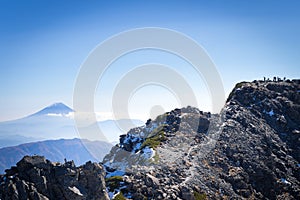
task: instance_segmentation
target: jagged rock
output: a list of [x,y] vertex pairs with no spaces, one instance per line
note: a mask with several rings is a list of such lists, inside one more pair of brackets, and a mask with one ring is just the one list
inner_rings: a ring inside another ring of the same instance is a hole
[[[148,120],[146,126],[133,129],[121,137],[120,142],[104,159],[105,166],[109,169],[121,170],[129,178],[124,179],[125,189],[121,189],[125,196],[134,199],[201,199],[300,199],[300,91],[300,80],[293,81],[267,82],[259,81],[238,83],[233,90],[220,114],[214,114],[206,113],[192,107],[188,107],[168,112],[152,120]],[[158,141],[152,148],[155,155],[151,157],[146,157],[146,161],[141,159],[143,143],[161,133],[156,130],[160,126],[166,139]],[[112,174],[116,172],[108,172]]]
[[146,185],[150,186],[151,187],[159,186],[160,185],[159,180],[155,177],[149,174],[146,174],[147,178],[146,176]]
[[36,200],[67,199],[77,200],[90,199],[100,200],[109,199],[106,190],[104,178],[105,172],[102,166],[96,163],[87,162],[86,164],[77,168],[72,160],[63,164],[57,163],[53,163],[41,156],[25,156],[22,160],[17,163],[17,167],[13,167],[9,170],[6,170],[6,174],[1,177],[0,192],[0,199],[6,200],[11,199],[32,199]]

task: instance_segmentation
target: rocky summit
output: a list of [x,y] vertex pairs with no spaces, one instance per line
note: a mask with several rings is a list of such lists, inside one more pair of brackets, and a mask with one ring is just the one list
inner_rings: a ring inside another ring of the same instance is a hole
[[5,175],[1,176],[0,193],[0,199],[5,200],[28,200],[26,199],[39,200],[57,199],[64,200],[82,200],[86,199],[103,200],[109,199],[106,190],[104,178],[105,172],[102,166],[96,163],[88,162],[80,167],[76,167],[73,161],[66,162],[63,164],[50,162],[50,161],[41,156],[25,156],[22,160],[17,163],[17,166],[7,170]]
[[300,80],[288,81],[259,81],[238,83],[230,94],[224,107],[220,113],[215,115],[203,112],[191,107],[176,109],[147,122],[145,126],[130,130],[127,134],[120,137],[120,141],[103,160],[109,179],[119,183],[113,185],[109,182],[107,186],[111,198],[122,195],[126,198],[133,199],[270,199],[300,199]]
[[242,82],[237,84],[229,96],[223,108],[219,114],[204,112],[192,107],[187,107],[171,111],[159,116],[155,119],[149,119],[144,126],[131,129],[127,134],[120,136],[120,141],[104,158],[102,164],[89,163],[77,168],[69,162],[62,164],[54,164],[41,157],[36,157],[42,161],[34,162],[35,157],[26,157],[8,171],[1,178],[0,199],[43,199],[65,199],[69,198],[94,199],[182,199],[187,200],[210,199],[300,199],[300,80],[280,80],[278,81],[264,81]]

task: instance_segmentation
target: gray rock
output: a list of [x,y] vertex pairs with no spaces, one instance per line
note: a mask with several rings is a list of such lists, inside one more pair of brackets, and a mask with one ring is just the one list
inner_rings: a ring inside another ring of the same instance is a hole
[[[41,156],[25,156],[22,160],[17,163],[17,167],[7,171],[8,173],[3,176],[7,177],[0,186],[0,199],[32,199],[36,200],[67,199],[78,200],[87,199],[102,200],[109,199],[106,190],[104,177],[105,173],[104,169],[100,164],[88,162],[80,167],[76,167],[72,161],[66,163],[62,165],[58,163],[52,163]],[[11,176],[13,178],[7,178]]]
[[[123,135],[117,148],[112,149],[111,153],[105,157],[104,162],[110,167],[126,166],[129,170],[123,172],[132,178],[128,181],[124,179],[126,187],[125,197],[127,193],[132,194],[133,199],[141,198],[168,199],[194,199],[196,194],[202,198],[219,199],[300,199],[300,148],[300,80],[269,82],[260,81],[239,83],[233,90],[220,114],[214,114],[206,113],[192,107],[188,107],[165,113],[154,120],[149,120],[146,126],[130,130],[127,135]],[[139,143],[143,142],[148,135],[153,136],[157,134],[150,131],[163,124],[164,135],[168,138],[162,142],[154,149],[160,160],[156,163],[139,160],[139,152],[134,152],[134,147]],[[120,149],[124,150],[129,152],[124,163],[124,155]],[[154,175],[149,172],[154,165]],[[212,145],[212,148],[204,148],[207,146]],[[143,133],[144,137],[139,136]]]

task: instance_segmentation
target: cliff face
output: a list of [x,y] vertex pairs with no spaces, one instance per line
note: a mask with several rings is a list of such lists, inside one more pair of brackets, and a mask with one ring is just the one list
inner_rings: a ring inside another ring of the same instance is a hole
[[[234,196],[247,198],[252,197],[262,199],[299,199],[300,195],[300,135],[300,83],[298,79],[291,82],[257,82],[237,84],[226,104],[223,110],[224,118],[224,127],[214,150],[207,156],[208,167],[212,173],[217,175],[217,182],[209,181],[214,187],[219,187],[220,195]],[[227,188],[221,188],[224,182]]]
[[90,199],[97,199],[102,200],[109,199],[106,190],[104,178],[105,172],[102,166],[96,163],[87,162],[87,163],[79,167],[75,167],[74,162],[72,161],[61,164],[57,163],[53,163],[40,156],[25,156],[22,160],[17,163],[17,166],[7,170],[5,175],[1,176],[0,193],[0,199],[5,200],[10,200],[14,199],[17,200],[36,199],[40,200],[55,199],[77,200]]
[[[268,82],[259,81],[238,83],[233,90],[221,112],[217,114],[202,112],[196,108],[188,107],[171,111],[159,116],[154,120],[148,120],[144,126],[131,129],[127,134],[120,137],[120,143],[113,147],[109,154],[103,159],[103,165],[89,163],[77,168],[69,162],[62,165],[51,163],[42,158],[36,157],[41,161],[35,162],[36,158],[26,157],[18,163],[16,168],[7,171],[5,176],[1,176],[0,199],[9,199],[24,196],[37,199],[66,199],[70,197],[74,199],[107,199],[107,192],[111,199],[182,199],[190,200],[197,199],[300,199],[300,80]],[[106,172],[106,178],[104,184],[104,167]]]
[[280,82],[267,82],[257,81],[249,83],[244,82],[236,85],[223,109],[219,115],[212,115],[191,107],[175,110],[160,116],[155,120],[147,122],[146,126],[131,130],[127,135],[121,136],[120,143],[112,149],[110,153],[104,159],[104,164],[108,171],[108,177],[122,175],[122,182],[121,187],[108,187],[111,194],[121,192],[128,198],[139,199],[149,197],[156,199],[195,199],[199,198],[226,199],[231,197],[239,199],[247,198],[264,199],[300,199],[300,84],[299,80]]

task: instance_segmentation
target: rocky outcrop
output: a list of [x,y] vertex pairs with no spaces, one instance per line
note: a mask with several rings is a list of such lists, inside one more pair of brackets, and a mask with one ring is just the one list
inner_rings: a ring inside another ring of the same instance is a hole
[[[220,194],[230,196],[236,195],[239,198],[280,199],[300,199],[300,151],[300,136],[299,132],[300,128],[300,80],[295,80],[286,82],[262,82],[256,81],[249,83],[238,84],[232,93],[223,110],[225,116],[224,127],[215,148],[214,152],[207,157],[208,165],[212,173],[218,175],[217,181],[214,183],[210,181],[211,185],[222,189]],[[230,190],[221,188],[223,180]]]
[[[130,199],[265,199],[300,199],[300,193],[300,108],[300,80],[269,82],[260,81],[244,82],[236,85],[220,114],[216,115],[202,112],[195,108],[190,107],[174,110],[158,117],[154,120],[148,120],[145,126],[133,129],[126,135],[121,136],[120,141],[103,160],[108,172],[108,177],[119,175],[120,187],[109,188],[112,195],[121,194]],[[145,156],[145,152],[151,152],[151,156]]]
[[143,199],[147,198],[160,199],[194,199],[198,195],[203,197],[207,196],[202,189],[196,185],[189,185],[193,180],[197,174],[197,155],[204,157],[213,147],[212,140],[216,138],[219,132],[220,126],[220,116],[201,111],[196,108],[190,107],[180,109],[176,109],[159,116],[154,120],[148,120],[145,126],[136,128],[131,130],[127,134],[120,137],[120,143],[114,147],[108,155],[104,158],[103,162],[107,170],[107,178],[113,178],[122,175],[122,184],[118,187],[108,188],[112,197],[121,192],[125,197],[133,199]]
[[105,176],[105,172],[102,166],[96,163],[88,162],[80,167],[76,167],[73,161],[66,162],[63,164],[57,163],[53,163],[41,156],[25,156],[22,160],[18,162],[16,167],[6,170],[6,174],[1,176],[0,191],[0,199],[5,200],[19,199],[22,200],[30,199],[39,200],[55,199],[76,200],[92,199],[102,200],[109,199],[106,190],[104,176]]

